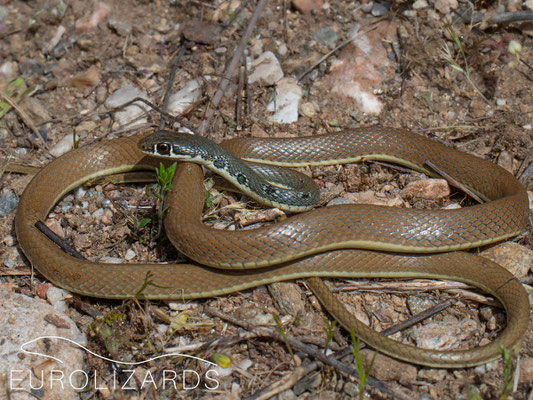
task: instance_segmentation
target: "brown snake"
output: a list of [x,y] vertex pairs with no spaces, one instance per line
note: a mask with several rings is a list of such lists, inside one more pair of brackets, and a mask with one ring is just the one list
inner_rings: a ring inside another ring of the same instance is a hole
[[[169,197],[171,203],[165,222],[167,233],[176,247],[197,263],[183,264],[106,264],[76,259],[63,252],[35,228],[35,223],[45,218],[52,207],[64,194],[91,178],[125,171],[153,169],[158,162],[143,155],[137,147],[140,136],[104,141],[75,150],[56,159],[37,174],[27,187],[20,200],[16,221],[17,238],[27,257],[40,273],[55,284],[73,292],[94,297],[121,299],[135,296],[148,278],[153,283],[143,290],[140,297],[152,299],[182,299],[216,296],[280,280],[304,278],[331,314],[368,344],[392,356],[415,363],[438,367],[467,367],[498,358],[498,345],[515,348],[526,331],[529,318],[529,304],[527,295],[521,284],[507,271],[486,259],[464,252],[453,252],[499,241],[519,234],[526,224],[528,211],[526,190],[511,174],[490,162],[465,154],[423,137],[403,130],[370,127],[337,134],[287,140],[237,139],[223,145],[239,156],[251,152],[268,153],[282,164],[284,158],[302,163],[301,157],[291,152],[299,149],[307,156],[314,156],[317,164],[325,164],[319,158],[328,151],[337,152],[335,158],[343,162],[378,159],[396,162],[431,175],[424,165],[428,160],[489,202],[456,210],[423,210],[363,205],[342,205],[317,209],[259,229],[233,232],[216,230],[201,223],[205,194],[202,169],[193,163],[180,163],[174,179],[175,188]],[[504,305],[507,315],[507,326],[499,337],[489,344],[469,350],[443,351],[425,350],[390,340],[355,320],[334,297],[318,277],[427,278],[453,280],[469,283],[497,297]],[[451,253],[425,255],[399,254],[416,252],[439,253],[446,251]],[[310,146],[318,143],[318,150],[311,151]],[[235,268],[227,270],[212,268],[221,266]],[[266,144],[274,146],[274,150],[264,149]],[[242,265],[258,267],[254,269],[243,269]]]

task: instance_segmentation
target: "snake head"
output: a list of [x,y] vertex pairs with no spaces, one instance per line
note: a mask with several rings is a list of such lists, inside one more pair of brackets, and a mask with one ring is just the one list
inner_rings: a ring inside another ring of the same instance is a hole
[[164,158],[169,158],[181,161],[195,161],[200,153],[200,149],[204,141],[208,141],[213,146],[213,142],[201,137],[189,134],[169,131],[157,131],[150,135],[145,137],[139,141],[138,146],[141,152],[155,157]]

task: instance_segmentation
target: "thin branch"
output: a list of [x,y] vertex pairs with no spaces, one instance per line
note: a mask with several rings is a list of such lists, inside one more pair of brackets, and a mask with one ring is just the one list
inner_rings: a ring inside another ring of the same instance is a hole
[[509,12],[493,13],[487,12],[485,13],[469,9],[467,12],[459,16],[463,23],[477,24],[481,24],[481,30],[493,24],[506,24],[523,21],[529,21],[533,20],[533,10],[528,10]]
[[[179,51],[175,58],[173,59],[171,72],[167,83],[167,87],[165,93],[162,106],[162,110],[166,112],[168,107],[168,105],[172,91],[172,89],[175,79],[178,68],[180,64],[181,59],[183,56],[187,47],[188,41],[185,39],[183,39],[183,42]],[[165,115],[162,113],[159,128],[161,130],[165,127]]]
[[282,392],[291,388],[299,381],[303,378],[308,375],[312,372],[320,368],[323,364],[320,362],[313,362],[304,367],[299,367],[294,370],[290,375],[285,375],[278,381],[262,389],[250,396],[244,399],[247,400],[265,400],[269,399]]
[[256,25],[259,18],[262,14],[264,8],[268,0],[259,0],[258,4],[248,23],[246,30],[237,47],[234,53],[230,63],[223,78],[222,78],[218,88],[210,104],[208,104],[208,109],[205,117],[199,129],[199,134],[203,135],[209,126],[220,101],[224,94],[234,72],[239,63],[241,55],[244,51],[247,45],[249,39]]
[[86,259],[69,244],[64,240],[52,231],[41,221],[37,221],[35,224],[36,228],[42,232],[46,236],[62,249],[70,255],[74,257],[82,260]]
[[[323,352],[305,344],[298,340],[288,336],[284,337],[274,329],[254,326],[248,323],[234,318],[217,310],[210,308],[205,308],[205,313],[211,316],[220,318],[249,330],[271,338],[284,343],[287,342],[292,348],[305,353],[310,356],[322,362],[335,368],[345,375],[354,377],[358,380],[359,376],[356,370],[352,365],[343,363],[331,357],[325,355]],[[397,393],[387,386],[378,380],[372,377],[368,377],[367,383],[374,388],[397,399],[404,399],[404,397]]]
[[[0,92],[0,96],[12,107],[16,110],[20,117],[23,121],[32,131],[36,136],[38,140],[39,145],[37,146],[44,148],[46,151],[47,145],[44,139],[41,134],[32,120],[24,110],[9,96],[4,93]],[[33,142],[33,141],[30,136],[29,140]]]

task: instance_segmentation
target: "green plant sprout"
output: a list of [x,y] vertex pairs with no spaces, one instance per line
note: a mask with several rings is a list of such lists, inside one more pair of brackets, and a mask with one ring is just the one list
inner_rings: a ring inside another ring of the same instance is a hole
[[355,336],[353,329],[350,332],[352,347],[352,353],[354,357],[355,366],[359,376],[358,389],[359,387],[359,399],[363,400],[367,382],[374,364],[376,354],[375,352],[368,368],[364,369],[364,363],[363,358],[360,352],[360,339]]

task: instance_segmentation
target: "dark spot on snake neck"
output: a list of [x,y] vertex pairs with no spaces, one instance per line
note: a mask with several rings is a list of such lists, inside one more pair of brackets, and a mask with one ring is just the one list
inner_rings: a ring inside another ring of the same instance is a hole
[[263,191],[268,194],[271,195],[275,194],[278,191],[275,188],[269,185],[264,185],[263,187]]
[[221,169],[225,168],[226,164],[223,160],[217,159],[214,160],[213,165],[217,168]]
[[245,177],[244,175],[240,173],[238,174],[237,175],[237,180],[240,184],[244,184],[247,183],[248,179],[247,181],[246,175]]

